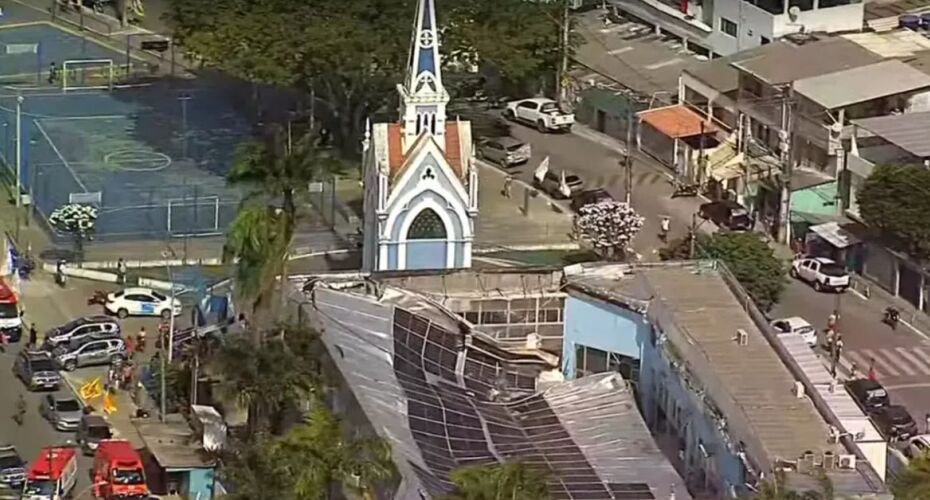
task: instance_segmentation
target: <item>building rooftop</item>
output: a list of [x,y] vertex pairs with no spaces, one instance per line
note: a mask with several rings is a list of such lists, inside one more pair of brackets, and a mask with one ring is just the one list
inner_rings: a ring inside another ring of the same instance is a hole
[[[668,340],[683,359],[687,371],[693,374],[704,387],[721,413],[729,434],[743,445],[756,466],[769,470],[779,461],[794,462],[806,452],[836,451],[836,446],[828,443],[829,428],[808,399],[797,399],[792,392],[795,380],[712,262],[704,265],[649,266],[632,270],[626,265],[593,265],[581,268],[578,274],[568,274],[568,285],[604,299],[646,311],[650,321],[666,334]],[[738,330],[746,331],[747,341],[744,346],[735,341]]]
[[865,3],[865,15],[864,17],[866,21],[891,17],[896,17],[908,13],[921,12],[930,9],[930,0],[875,0]]
[[782,85],[802,79],[871,64],[881,61],[882,57],[856,43],[841,37],[827,37],[819,40],[799,45],[783,39],[761,47],[750,57],[737,60],[733,64],[736,68],[749,74],[770,85]]
[[796,80],[793,85],[794,91],[827,109],[835,109],[881,98],[930,88],[930,75],[929,75],[898,60],[893,59],[827,74]]
[[200,447],[190,444],[197,441],[193,436],[193,432],[184,419],[174,420],[170,419],[165,422],[136,422],[136,428],[147,450],[162,468],[187,469],[213,467],[213,462],[205,457]]
[[654,128],[664,135],[671,138],[683,138],[692,137],[697,135],[715,133],[721,129],[713,122],[708,120],[687,106],[682,104],[668,106],[641,111],[637,114],[641,120]]
[[840,36],[851,41],[885,58],[901,58],[912,57],[920,53],[930,50],[930,39],[915,31],[908,29],[899,29],[880,33],[873,32],[851,33]]
[[674,487],[676,498],[689,498],[683,482],[653,442],[628,386],[617,374],[602,374],[567,382],[537,383],[541,374],[558,372],[558,364],[530,352],[522,354],[501,350],[490,338],[426,295],[376,281],[321,281],[303,293],[310,295],[311,317],[319,324],[323,340],[374,430],[392,443],[392,454],[403,479],[395,498],[439,497],[450,490],[449,472],[457,466],[520,459],[531,468],[545,471],[553,499],[610,499],[648,492],[656,498],[669,498]]
[[913,155],[922,158],[930,158],[930,112],[916,112],[854,120],[852,123],[893,144]]
[[618,83],[629,89],[645,94],[660,92],[676,93],[678,85],[678,78],[682,69],[687,68],[699,63],[693,54],[687,53],[668,45],[648,27],[630,22],[614,23],[605,28],[599,17],[599,10],[577,15],[579,30],[584,42],[577,48],[573,57],[577,63]]

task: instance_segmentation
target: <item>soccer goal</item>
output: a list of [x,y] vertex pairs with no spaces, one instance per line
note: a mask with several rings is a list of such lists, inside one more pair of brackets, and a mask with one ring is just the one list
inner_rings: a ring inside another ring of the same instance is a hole
[[87,59],[83,60],[67,60],[62,63],[61,72],[62,89],[66,92],[70,90],[103,89],[112,90],[114,82],[114,64],[112,59]]

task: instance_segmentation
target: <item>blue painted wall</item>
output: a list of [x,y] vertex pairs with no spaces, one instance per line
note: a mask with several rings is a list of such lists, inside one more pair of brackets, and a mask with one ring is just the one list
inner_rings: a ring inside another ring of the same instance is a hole
[[192,500],[200,499],[201,500],[208,500],[213,498],[214,490],[214,470],[211,468],[205,468],[203,469],[193,469],[189,471],[188,492],[188,498]]
[[406,269],[442,269],[446,268],[447,244],[446,240],[409,240],[406,244]]
[[624,308],[589,297],[569,296],[565,304],[563,348],[563,372],[567,378],[573,378],[575,371],[575,351],[578,344],[627,356],[642,360],[642,344],[649,338],[650,332],[649,325],[643,322],[640,315]]

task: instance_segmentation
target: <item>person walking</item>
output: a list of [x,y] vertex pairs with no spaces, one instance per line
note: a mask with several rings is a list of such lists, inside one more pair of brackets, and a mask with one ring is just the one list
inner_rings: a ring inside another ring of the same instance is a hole
[[37,331],[35,323],[31,323],[28,334],[28,342],[27,347],[31,348],[35,347],[37,343]]
[[48,78],[47,80],[49,85],[54,85],[58,81],[59,73],[56,63],[52,61],[49,67]]
[[664,242],[667,241],[668,235],[670,231],[670,217],[666,216],[662,216],[660,223],[660,240]]
[[857,380],[859,377],[859,370],[858,366],[856,362],[852,362],[850,370],[850,380]]
[[146,335],[145,326],[141,327],[137,337],[137,342],[136,346],[138,352],[143,353],[145,352],[146,344]]
[[877,374],[874,366],[875,364],[875,360],[876,359],[872,358],[870,360],[868,374],[868,379],[873,381],[877,381]]
[[827,329],[835,331],[838,323],[839,318],[839,314],[837,310],[833,310],[833,312],[828,316],[827,325]]
[[512,175],[507,175],[504,180],[502,191],[502,195],[506,198],[510,198],[511,194],[513,179]]
[[119,283],[124,285],[126,282],[126,277],[127,271],[125,262],[123,258],[119,258],[117,264],[117,276]]
[[137,347],[136,343],[132,335],[128,335],[124,342],[128,356],[130,360],[134,357]]

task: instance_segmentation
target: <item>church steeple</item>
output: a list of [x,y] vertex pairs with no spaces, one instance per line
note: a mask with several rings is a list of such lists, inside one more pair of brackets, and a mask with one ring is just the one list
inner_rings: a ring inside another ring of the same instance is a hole
[[398,86],[401,99],[401,116],[404,126],[404,149],[408,149],[420,135],[425,132],[432,135],[441,148],[445,149],[445,107],[449,100],[449,96],[442,84],[440,46],[435,11],[434,0],[418,0],[412,43],[405,82]]

